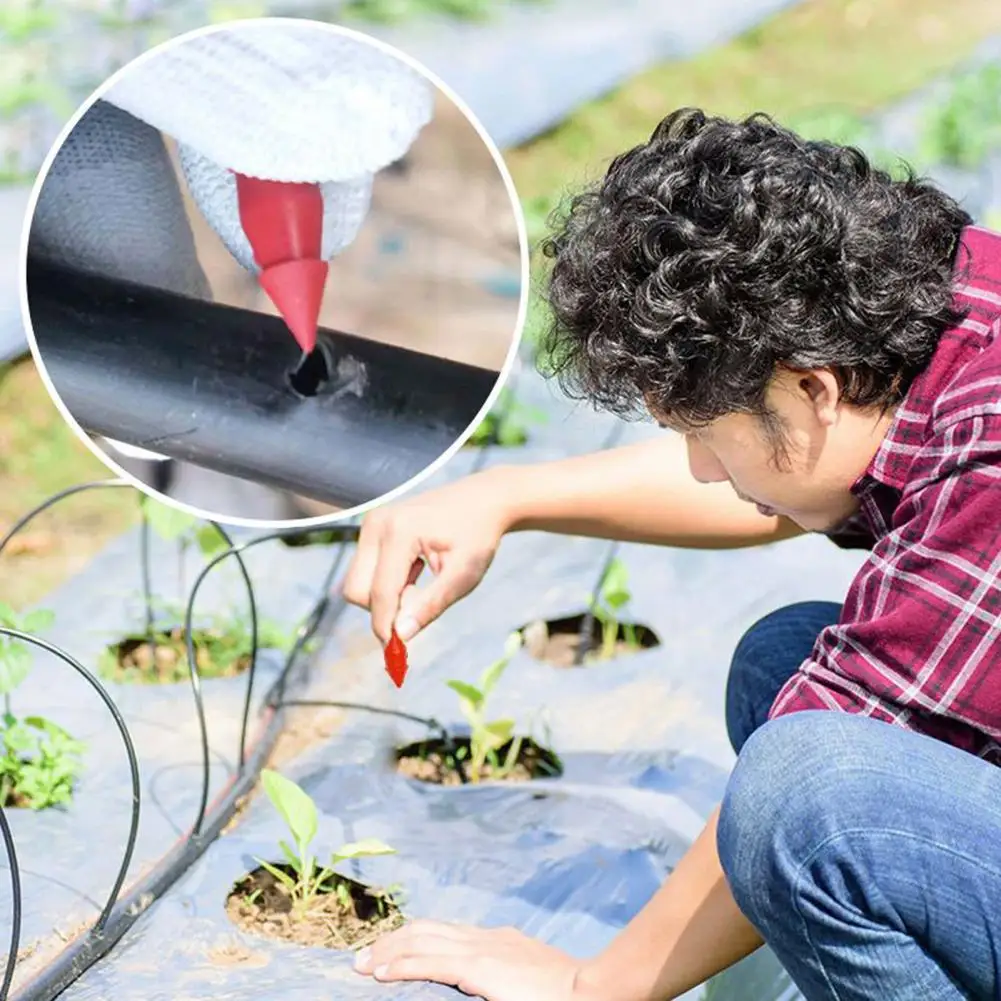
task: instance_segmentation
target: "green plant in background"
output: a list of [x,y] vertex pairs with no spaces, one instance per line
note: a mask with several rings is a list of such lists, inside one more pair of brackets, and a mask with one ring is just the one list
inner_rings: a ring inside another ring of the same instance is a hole
[[961,74],[952,83],[946,96],[927,111],[923,124],[920,145],[923,156],[929,161],[968,169],[977,167],[994,147],[1001,146],[1001,63],[989,63]]
[[617,643],[621,637],[631,651],[639,648],[635,627],[630,623],[621,621],[621,613],[628,605],[632,598],[628,583],[628,572],[625,564],[621,559],[615,558],[609,564],[600,582],[597,594],[589,596],[589,605],[595,617],[601,624],[602,640],[600,651],[600,659],[609,659],[614,656]]
[[[105,679],[128,683],[170,684],[187,680],[190,675],[185,636],[182,626],[175,626],[169,629],[155,628],[149,636],[133,637],[105,649],[98,658],[98,673]],[[237,675],[248,664],[252,649],[252,638],[249,621],[244,617],[216,614],[203,619],[201,624],[192,628],[198,672],[204,680]],[[271,620],[258,618],[258,648],[287,652],[295,641],[292,631]],[[165,621],[182,622],[185,609],[164,602],[162,615]]]
[[512,447],[524,444],[528,439],[528,431],[531,424],[539,425],[546,422],[548,416],[541,409],[524,404],[517,400],[510,387],[504,387],[498,396],[494,407],[480,423],[468,440],[468,445],[478,447],[493,445]]
[[183,597],[185,590],[184,569],[187,552],[195,545],[207,560],[230,548],[221,533],[213,524],[204,522],[182,510],[160,503],[142,494],[140,501],[141,509],[152,531],[166,541],[176,541],[178,546],[179,568],[178,572],[179,594]]
[[[336,878],[335,867],[345,860],[394,854],[396,850],[379,840],[373,838],[343,845],[333,853],[329,863],[321,868],[310,847],[318,832],[318,811],[312,798],[299,786],[276,771],[266,769],[261,772],[262,785],[270,801],[287,825],[294,847],[282,838],[278,844],[288,866],[294,875],[262,859],[255,860],[288,890],[295,916],[301,916],[320,894],[334,892],[344,907],[351,905],[350,890],[345,882]],[[387,900],[379,895],[377,900],[384,904]]]
[[[474,21],[485,21],[500,8],[506,5],[505,0],[346,0],[340,12],[347,18],[379,23],[397,23],[421,16],[442,16]],[[547,0],[514,0],[520,3],[543,3]]]
[[[0,639],[0,692],[4,699],[4,712],[7,717],[11,714],[11,693],[23,683],[30,673],[33,660],[31,648],[25,643],[4,635]],[[39,609],[20,614],[7,604],[0,602],[0,626],[25,633],[36,634],[43,632],[53,624],[55,616],[51,610]]]
[[872,139],[872,127],[861,115],[851,109],[835,106],[830,106],[792,115],[786,123],[788,127],[807,140],[834,143],[840,145],[862,148],[870,144]]
[[[13,714],[11,695],[30,675],[33,660],[31,650],[24,642],[0,635],[0,692],[4,699],[4,712],[0,726],[0,807],[21,806],[37,810],[69,802],[72,798],[73,786],[82,766],[81,756],[85,746],[52,721],[40,716],[17,717]],[[20,615],[7,605],[0,603],[0,625],[26,633],[37,634],[50,626],[54,620],[52,611],[40,609]]]
[[71,802],[74,784],[82,766],[81,756],[85,746],[52,721],[40,716],[31,716],[20,719],[6,713],[0,733],[4,753],[0,757],[0,805],[23,806],[38,810]]
[[209,7],[209,19],[212,24],[222,24],[232,20],[256,18],[268,16],[268,3],[260,0],[214,0]]
[[521,205],[525,219],[527,240],[531,251],[535,251],[548,234],[550,230],[550,220],[556,207],[556,203],[554,197],[550,195],[538,195],[531,198],[522,199]]
[[[471,729],[469,780],[475,783],[480,780],[485,764],[491,764],[492,777],[503,780],[517,765],[523,741],[521,737],[513,738],[515,721],[511,719],[488,720],[486,714],[488,700],[500,678],[523,643],[521,633],[515,632],[508,636],[502,657],[488,667],[481,676],[478,687],[460,680],[451,680],[446,683],[460,697],[460,710]],[[510,742],[510,746],[502,762],[498,756],[498,751]],[[455,756],[461,760],[463,748]]]

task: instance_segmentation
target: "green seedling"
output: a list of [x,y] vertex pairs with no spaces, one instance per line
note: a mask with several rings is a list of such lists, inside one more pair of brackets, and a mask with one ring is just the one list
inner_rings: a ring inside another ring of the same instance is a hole
[[469,445],[480,447],[494,445],[512,447],[524,444],[528,439],[529,425],[545,423],[547,416],[543,410],[520,403],[515,397],[509,387],[505,387],[498,396],[495,406],[480,423],[468,440]]
[[[0,725],[0,806],[23,806],[37,810],[71,801],[74,783],[80,771],[83,745],[55,723],[41,716],[17,717],[12,712],[12,694],[29,676],[33,661],[31,648],[26,643],[0,635],[0,692],[4,700],[4,713]],[[50,626],[54,620],[52,611],[40,609],[20,614],[7,605],[0,603],[0,625],[26,633],[37,634]]]
[[601,625],[602,638],[600,652],[601,659],[611,659],[614,655],[617,642],[621,636],[629,649],[634,650],[639,648],[635,627],[630,623],[621,621],[622,612],[628,605],[632,598],[628,585],[628,572],[624,562],[617,558],[611,561],[600,583],[597,594],[589,596],[589,604],[594,615]]
[[22,806],[37,810],[70,802],[75,781],[81,769],[81,756],[85,746],[52,721],[39,716],[32,716],[19,719],[9,713],[4,716],[0,733],[3,749],[0,759],[0,804]]
[[261,772],[262,785],[270,801],[286,823],[291,836],[292,846],[285,839],[279,840],[279,848],[294,875],[262,859],[257,859],[260,865],[285,887],[291,899],[294,915],[302,916],[319,894],[334,892],[345,908],[351,905],[350,889],[344,881],[331,882],[336,876],[335,867],[343,861],[365,857],[395,854],[395,850],[378,839],[368,839],[343,845],[333,853],[328,864],[322,867],[310,849],[318,831],[318,813],[314,801],[300,786],[275,771],[266,769]]
[[140,500],[141,510],[152,531],[166,541],[176,541],[178,548],[178,592],[182,598],[185,593],[184,567],[186,554],[194,545],[207,560],[230,548],[218,529],[210,523],[206,523],[183,511],[155,501],[143,495]]
[[[32,651],[28,645],[5,635],[0,635],[0,692],[4,699],[4,710],[6,717],[11,715],[11,694],[29,676],[32,665]],[[0,626],[30,634],[38,634],[49,628],[54,621],[54,613],[46,609],[39,609],[20,614],[7,604],[0,603]]]
[[[463,681],[451,680],[446,683],[460,697],[460,710],[471,728],[469,777],[472,782],[480,782],[484,766],[489,762],[494,778],[501,779],[508,775],[518,763],[522,742],[522,737],[513,738],[515,721],[511,719],[487,720],[486,713],[488,700],[503,673],[523,643],[520,631],[510,635],[505,645],[503,656],[487,668],[481,676],[478,687]],[[503,761],[499,760],[498,753],[507,743],[511,743]]]

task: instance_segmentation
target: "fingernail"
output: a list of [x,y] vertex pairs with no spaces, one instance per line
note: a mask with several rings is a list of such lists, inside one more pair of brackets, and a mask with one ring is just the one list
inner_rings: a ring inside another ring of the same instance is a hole
[[400,639],[405,642],[413,638],[419,630],[419,625],[415,618],[409,614],[403,613],[397,619],[395,625],[395,629]]
[[371,948],[365,947],[356,954],[354,965],[356,971],[365,972],[371,960]]
[[388,965],[384,965],[379,967],[374,971],[373,975],[375,979],[383,979],[386,975],[389,969]]

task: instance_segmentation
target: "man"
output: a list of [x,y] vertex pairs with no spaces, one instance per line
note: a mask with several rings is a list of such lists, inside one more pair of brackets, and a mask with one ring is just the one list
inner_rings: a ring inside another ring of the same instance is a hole
[[[370,608],[377,636],[412,635],[478,584],[505,532],[534,529],[683,546],[749,546],[815,531],[871,552],[841,606],[815,602],[778,610],[750,629],[734,652],[725,717],[738,759],[723,802],[671,877],[604,953],[582,963],[512,930],[473,929],[418,921],[379,940],[358,959],[358,970],[384,981],[422,979],[444,982],[492,1001],[657,1001],[678,996],[768,942],[808,1000],[1001,998],[1001,320],[1001,236],[976,227],[954,202],[929,184],[879,173],[859,151],[803,140],[758,115],[737,124],[684,110],[668,117],[645,143],[615,159],[600,186],[577,197],[549,246],[553,363],[568,391],[624,415],[646,410],[678,437],[532,467],[494,469],[369,515],[346,586],[349,599]],[[426,590],[407,585],[408,573],[423,558],[435,577]]]

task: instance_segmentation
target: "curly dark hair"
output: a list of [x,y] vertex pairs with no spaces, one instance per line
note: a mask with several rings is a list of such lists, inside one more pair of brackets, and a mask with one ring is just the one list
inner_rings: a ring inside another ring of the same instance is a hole
[[553,319],[540,345],[567,394],[623,416],[648,415],[650,407],[667,419],[696,428],[734,411],[770,417],[764,395],[778,365],[793,369],[828,368],[837,374],[845,402],[884,409],[899,401],[916,375],[928,364],[943,330],[961,319],[953,300],[955,258],[962,228],[972,221],[954,200],[910,172],[900,180],[873,166],[859,149],[803,139],[761,113],[736,122],[683,108],[662,120],[648,141],[615,158],[602,182],[572,199],[542,249],[553,262],[547,293]]

